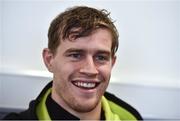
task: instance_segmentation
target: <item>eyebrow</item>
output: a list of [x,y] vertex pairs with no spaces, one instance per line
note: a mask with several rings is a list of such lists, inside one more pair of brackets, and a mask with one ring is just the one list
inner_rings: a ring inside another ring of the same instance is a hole
[[67,55],[65,54],[76,52],[81,53],[86,52],[82,49],[74,48],[70,48],[66,50],[63,55]]
[[109,51],[101,51],[101,50],[96,53],[98,54],[102,54],[106,56],[111,57],[112,55],[113,54]]
[[66,50],[65,53],[76,52],[84,52],[84,50],[82,49],[72,48],[70,48]]
[[[70,48],[68,49],[63,53],[65,54],[73,52],[77,52],[84,53],[87,51],[83,49],[74,48]],[[103,54],[111,55],[111,52],[106,50],[97,50],[96,53]]]

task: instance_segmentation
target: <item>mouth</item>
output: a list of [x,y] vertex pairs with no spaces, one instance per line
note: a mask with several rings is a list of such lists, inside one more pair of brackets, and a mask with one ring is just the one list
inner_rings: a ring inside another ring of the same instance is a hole
[[99,82],[91,82],[77,81],[72,81],[72,84],[77,87],[83,89],[94,89],[101,83]]

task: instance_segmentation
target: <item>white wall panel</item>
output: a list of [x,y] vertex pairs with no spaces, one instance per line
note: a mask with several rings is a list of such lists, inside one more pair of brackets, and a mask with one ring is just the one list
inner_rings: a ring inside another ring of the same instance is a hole
[[[3,65],[2,64],[2,45],[3,47],[2,42],[2,3],[0,0],[0,65]],[[2,94],[1,88],[2,90],[2,83],[1,85],[2,81],[1,76],[0,78],[0,104],[2,100],[2,95],[1,92]],[[0,72],[2,72],[1,69],[3,68],[0,68]],[[2,66],[0,66],[0,67],[1,67]]]
[[42,60],[41,53],[43,48],[47,46],[47,33],[50,22],[58,13],[71,6],[76,5],[87,5],[99,8],[104,8],[110,11],[120,33],[120,46],[117,55],[118,56],[116,65],[113,71],[113,76],[112,81],[126,83],[136,83],[146,85],[180,87],[179,80],[179,59],[179,20],[179,11],[180,3],[177,1],[150,1],[146,2],[140,1],[116,1],[118,0],[110,1],[39,1],[16,1],[12,0],[3,2],[2,19],[3,23],[2,30],[3,41],[1,57],[3,63],[0,67],[6,70],[21,70],[25,71],[34,70],[42,71],[46,70]]

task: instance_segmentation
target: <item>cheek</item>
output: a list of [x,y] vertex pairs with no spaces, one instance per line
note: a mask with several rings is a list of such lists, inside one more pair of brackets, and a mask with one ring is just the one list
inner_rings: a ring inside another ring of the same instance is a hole
[[113,68],[109,65],[105,65],[107,66],[103,66],[99,68],[99,71],[103,77],[104,77],[106,81],[108,80],[109,81],[111,74],[111,70]]
[[65,63],[61,62],[59,62],[55,64],[54,69],[54,73],[53,71],[54,75],[55,76],[62,79],[62,77],[64,81],[66,79],[67,80],[72,73],[77,72],[79,66],[75,64],[73,64],[69,62]]

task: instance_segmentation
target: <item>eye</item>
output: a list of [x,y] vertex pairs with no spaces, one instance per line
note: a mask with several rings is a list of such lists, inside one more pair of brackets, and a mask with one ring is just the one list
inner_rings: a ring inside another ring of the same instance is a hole
[[80,53],[71,53],[67,55],[69,56],[67,57],[69,57],[74,60],[78,60],[82,58],[84,56]]
[[107,55],[102,54],[101,56],[101,54],[96,56],[96,61],[100,62],[104,62],[109,61],[109,56]]
[[101,56],[97,56],[96,59],[99,60],[106,60],[106,58],[105,57],[100,55]]

